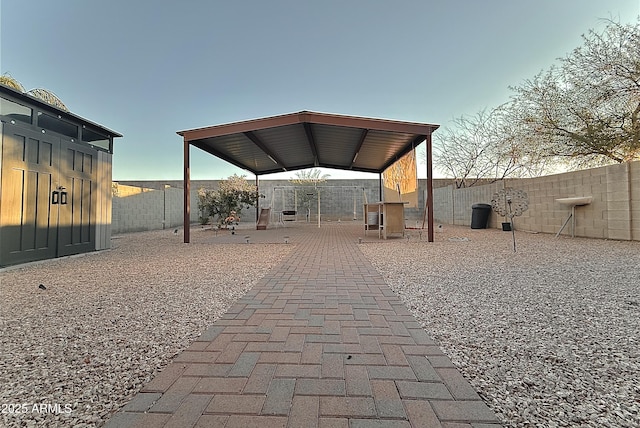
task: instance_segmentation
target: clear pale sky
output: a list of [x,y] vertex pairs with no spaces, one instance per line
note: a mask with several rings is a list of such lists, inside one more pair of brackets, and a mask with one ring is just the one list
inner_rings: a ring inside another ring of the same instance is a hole
[[[498,106],[509,99],[509,85],[517,85],[553,64],[582,43],[581,35],[590,29],[601,30],[607,17],[625,23],[635,22],[640,13],[640,0],[171,0],[0,0],[0,73],[8,73],[28,89],[45,88],[55,93],[72,112],[125,135],[115,141],[113,180],[182,179],[182,141],[176,131],[305,110],[440,124],[444,127],[455,117]],[[238,172],[253,176],[192,147],[192,179],[221,179]],[[329,169],[332,178],[371,177]],[[281,178],[280,174],[262,178]]]

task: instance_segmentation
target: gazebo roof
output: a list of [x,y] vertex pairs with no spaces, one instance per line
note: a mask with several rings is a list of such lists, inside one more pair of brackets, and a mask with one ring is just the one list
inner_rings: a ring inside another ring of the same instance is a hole
[[428,222],[428,241],[433,242],[432,152],[431,135],[439,125],[301,111],[300,112],[177,132],[183,137],[184,151],[184,243],[190,242],[190,163],[189,149],[192,145],[256,175],[256,184],[258,175],[317,167],[322,167],[382,174],[386,169],[415,147],[426,141],[427,181],[426,211]]
[[423,142],[439,125],[301,111],[294,113],[195,129],[179,131],[185,142],[252,173],[258,175],[316,167],[322,167],[367,172],[381,173],[402,156]]

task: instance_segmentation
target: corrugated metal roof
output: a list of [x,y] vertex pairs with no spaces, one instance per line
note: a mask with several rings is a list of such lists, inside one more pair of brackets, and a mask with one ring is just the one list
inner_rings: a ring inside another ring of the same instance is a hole
[[302,111],[302,112],[188,130],[177,132],[188,143],[257,175],[316,167],[322,167],[380,173],[410,150],[423,142],[439,125]]

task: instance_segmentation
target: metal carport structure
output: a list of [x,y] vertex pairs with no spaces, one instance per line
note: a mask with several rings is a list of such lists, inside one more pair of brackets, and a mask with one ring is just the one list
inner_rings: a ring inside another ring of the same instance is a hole
[[184,151],[184,243],[190,242],[190,169],[189,150],[191,145],[256,175],[256,181],[260,175],[286,171],[291,171],[315,167],[322,167],[382,174],[390,166],[404,155],[422,143],[426,143],[428,241],[433,242],[433,235],[432,134],[440,125],[302,111],[294,113],[176,132],[183,137]]

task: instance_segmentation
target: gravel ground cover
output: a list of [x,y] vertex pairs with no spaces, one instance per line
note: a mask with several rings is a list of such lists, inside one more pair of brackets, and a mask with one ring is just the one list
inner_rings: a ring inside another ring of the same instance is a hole
[[111,250],[6,269],[0,272],[0,426],[59,426],[90,427],[99,426],[192,341],[273,266],[278,264],[293,246],[273,244],[246,245],[242,244],[208,245],[198,229],[192,233],[192,244],[182,244],[182,234],[174,235],[172,231],[155,231],[116,236]]
[[[502,420],[505,426],[526,427],[543,426],[638,427],[640,403],[640,243],[566,238],[516,232],[518,251],[514,254],[510,233],[445,226],[434,244],[419,240],[415,230],[409,240],[367,241],[360,248]],[[211,233],[192,231],[192,245],[182,245],[182,236],[165,230],[116,236],[112,250],[0,271],[0,426],[99,426],[218,317],[295,246],[278,244],[237,244],[211,245]]]
[[494,230],[472,230],[468,228],[445,226],[443,233],[436,234],[436,243],[421,242],[414,230],[410,239],[359,245],[362,250],[421,323],[500,418],[506,427],[640,427],[640,243],[574,238],[516,232],[517,250],[514,254],[511,233]]

